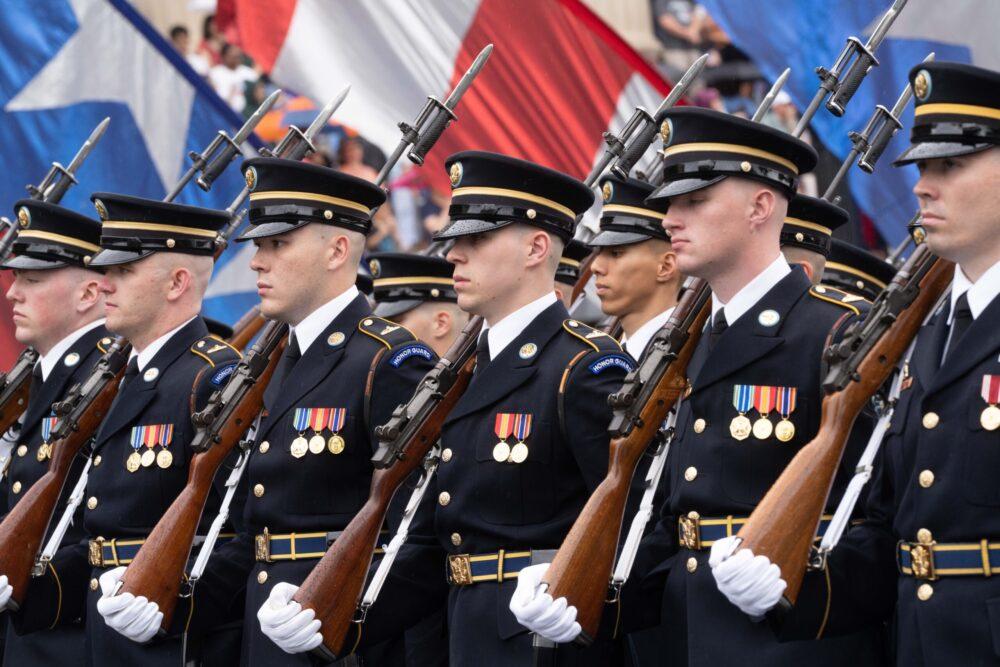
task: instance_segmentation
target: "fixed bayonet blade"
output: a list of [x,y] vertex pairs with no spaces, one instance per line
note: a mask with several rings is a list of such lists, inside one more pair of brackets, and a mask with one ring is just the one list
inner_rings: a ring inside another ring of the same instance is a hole
[[248,138],[262,119],[272,108],[276,103],[282,91],[278,89],[268,96],[265,100],[254,112],[247,120],[238,132],[233,139],[233,143],[239,146]]
[[450,110],[454,110],[460,100],[483,67],[493,51],[493,44],[492,43],[484,47],[448,97],[443,104]]
[[791,68],[786,68],[783,72],[777,79],[767,94],[763,99],[754,114],[751,120],[756,121],[760,121],[769,110],[773,104],[778,94],[785,84],[790,74]]
[[351,85],[347,85],[339,94],[324,107],[320,111],[304,133],[306,138],[311,142],[327,124],[332,116],[343,102],[351,89]]
[[680,98],[685,94],[693,82],[701,73],[705,67],[709,54],[705,53],[696,60],[685,73],[662,102],[653,116],[655,118],[657,114],[675,105]]

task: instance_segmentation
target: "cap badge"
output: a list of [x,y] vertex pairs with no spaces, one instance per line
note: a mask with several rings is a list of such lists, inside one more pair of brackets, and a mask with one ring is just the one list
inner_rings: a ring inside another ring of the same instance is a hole
[[147,382],[152,382],[158,377],[160,372],[157,368],[153,367],[145,371],[143,375],[143,379]]
[[377,278],[380,273],[380,264],[379,260],[375,259],[371,259],[369,262],[369,269],[373,278]]
[[100,199],[95,199],[94,204],[95,208],[101,221],[106,221],[108,218],[108,211],[105,205]]
[[254,189],[257,182],[257,175],[256,171],[254,167],[249,167],[245,173],[245,177],[246,183],[247,188],[252,191]]
[[341,332],[337,331],[330,334],[327,340],[328,345],[335,347],[343,343],[345,339],[345,334]]
[[913,90],[918,100],[925,101],[929,96],[931,88],[931,74],[926,70],[920,70],[914,78],[913,86]]
[[461,181],[463,174],[463,168],[460,162],[454,162],[450,168],[449,173],[450,181],[453,188],[458,186]]
[[780,321],[780,316],[776,310],[770,309],[763,311],[759,314],[758,319],[759,323],[764,326],[769,327],[775,326]]
[[669,146],[672,138],[672,121],[669,119],[665,119],[661,124],[659,130],[660,136],[663,142],[664,147]]
[[72,367],[76,365],[80,360],[80,355],[75,352],[70,352],[64,359],[64,364],[68,367]]
[[613,185],[609,182],[605,182],[602,187],[603,201],[607,202],[611,200],[613,193]]
[[17,215],[18,221],[21,228],[27,228],[30,223],[30,213],[26,207],[23,206],[18,210]]
[[519,355],[521,359],[528,359],[536,355],[538,349],[536,344],[532,343],[527,343],[522,345],[519,351]]

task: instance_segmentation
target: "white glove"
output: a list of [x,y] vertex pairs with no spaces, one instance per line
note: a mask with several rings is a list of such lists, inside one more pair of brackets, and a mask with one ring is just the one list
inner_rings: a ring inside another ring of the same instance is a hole
[[768,611],[778,604],[787,585],[781,577],[780,568],[763,555],[755,556],[748,548],[732,553],[740,545],[737,537],[733,536],[717,540],[712,546],[709,561],[718,588],[729,600],[733,604],[756,621],[761,620]]
[[126,569],[123,565],[108,571],[99,577],[102,596],[97,603],[97,610],[104,619],[107,625],[129,639],[143,644],[153,638],[160,629],[164,614],[158,610],[158,604],[150,602],[143,596],[136,597],[130,593],[122,593],[115,596],[115,591]]
[[576,622],[577,608],[570,606],[564,596],[554,600],[549,594],[541,590],[541,580],[549,567],[548,562],[523,568],[519,573],[517,586],[509,604],[509,608],[519,623],[541,637],[557,643],[567,643],[573,641],[581,632],[581,625]]
[[290,654],[306,652],[316,648],[322,643],[322,635],[318,632],[321,626],[321,621],[315,619],[315,612],[310,609],[303,610],[302,605],[292,600],[299,587],[288,583],[282,582],[275,585],[268,598],[258,611],[257,616],[263,633],[284,651]]
[[0,575],[0,612],[5,611],[12,595],[13,590],[11,585],[8,582],[8,577],[5,575]]

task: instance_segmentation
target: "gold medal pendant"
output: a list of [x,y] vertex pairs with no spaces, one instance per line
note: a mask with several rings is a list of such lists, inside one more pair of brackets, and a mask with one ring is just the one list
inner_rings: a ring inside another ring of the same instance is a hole
[[130,473],[134,473],[140,468],[141,464],[141,456],[138,452],[134,451],[127,457],[126,463],[126,468]]
[[741,441],[747,439],[750,435],[752,431],[752,426],[750,420],[745,415],[741,414],[731,420],[730,429],[731,436],[735,439]]
[[292,441],[290,449],[292,456],[296,458],[301,458],[308,452],[308,442],[303,436],[299,436]]
[[326,441],[321,435],[316,434],[310,438],[308,444],[308,450],[313,454],[321,454],[326,448]]
[[510,456],[510,460],[518,464],[522,463],[527,459],[528,453],[528,448],[524,442],[519,442],[511,449]]
[[326,444],[328,451],[332,454],[337,455],[341,453],[345,450],[345,442],[342,436],[335,433],[328,439]]
[[990,405],[982,411],[980,418],[980,422],[984,429],[991,431],[997,430],[1000,426],[1000,407],[994,405]]
[[140,460],[142,467],[150,467],[155,462],[156,456],[151,449],[147,448],[142,454]]
[[173,461],[173,457],[170,451],[163,449],[156,456],[156,462],[158,466],[162,469],[166,469],[170,467]]
[[48,443],[42,443],[39,447],[36,453],[36,458],[38,462],[42,462],[49,457],[49,447]]
[[782,419],[775,427],[775,435],[778,440],[782,442],[788,442],[795,436],[795,428],[793,423],[787,419]]
[[508,461],[511,455],[511,448],[506,442],[501,440],[494,447],[492,453],[493,457],[496,462],[501,463]]
[[752,430],[753,434],[757,439],[762,440],[768,439],[773,432],[773,425],[766,416],[762,415],[754,424]]

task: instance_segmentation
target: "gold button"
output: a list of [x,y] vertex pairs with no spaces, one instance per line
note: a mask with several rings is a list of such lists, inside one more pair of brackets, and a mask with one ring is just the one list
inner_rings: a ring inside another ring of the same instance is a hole
[[919,543],[926,544],[930,544],[933,540],[932,532],[925,528],[922,528],[917,531],[917,538]]
[[441,458],[442,462],[448,462],[452,459],[453,451],[449,448],[445,448],[441,454]]
[[260,571],[257,576],[257,580],[259,584],[263,584],[267,581],[268,575],[266,571]]
[[92,496],[88,499],[87,504],[88,509],[93,510],[97,507],[98,503],[98,502],[97,498]]
[[20,445],[17,449],[17,455],[21,457],[25,456],[27,452],[27,446],[25,445]]
[[741,170],[746,173],[750,171],[752,167],[749,161],[743,161],[740,165]]
[[96,467],[100,465],[102,461],[102,457],[99,455],[95,457],[93,461],[93,465]]
[[92,578],[90,581],[89,585],[91,590],[94,591],[98,590],[99,586],[99,582],[97,578]]
[[691,482],[696,479],[698,473],[697,469],[693,466],[686,468],[684,473],[684,477],[686,481]]
[[702,418],[698,418],[694,423],[693,428],[694,432],[700,434],[705,430],[706,425],[706,421]]
[[17,495],[20,491],[22,487],[22,485],[20,481],[15,481],[12,485],[12,492]]
[[933,485],[935,477],[933,472],[930,470],[922,470],[919,475],[919,482],[920,486],[924,488],[928,488]]
[[922,425],[927,429],[932,429],[936,427],[939,423],[940,419],[937,413],[933,412],[928,412],[923,416],[922,421]]
[[449,493],[445,491],[440,493],[438,501],[441,506],[447,506],[450,502],[451,498]]
[[265,491],[264,486],[259,483],[254,486],[253,491],[254,495],[259,498],[263,496]]
[[261,454],[265,453],[269,450],[269,446],[270,446],[268,441],[263,441],[259,446],[259,450]]
[[461,544],[462,539],[460,534],[456,532],[451,534],[451,541],[453,545],[458,546]]
[[697,558],[693,557],[688,558],[686,565],[688,571],[692,573],[696,571],[698,566]]
[[917,596],[919,600],[924,601],[930,599],[934,592],[934,590],[931,584],[925,583],[918,587],[917,592]]

